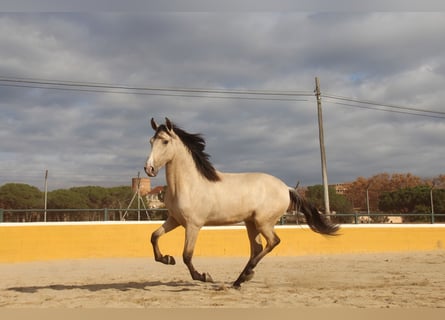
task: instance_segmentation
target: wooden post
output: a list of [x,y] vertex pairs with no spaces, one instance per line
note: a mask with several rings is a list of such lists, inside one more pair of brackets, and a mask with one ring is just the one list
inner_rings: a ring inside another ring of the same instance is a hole
[[322,116],[321,94],[319,81],[318,77],[315,77],[315,86],[316,84],[315,93],[317,101],[318,120],[319,130],[319,138],[321,158],[322,178],[323,179],[324,195],[325,213],[330,214],[329,194],[328,185],[327,172],[326,159],[324,141],[323,123]]

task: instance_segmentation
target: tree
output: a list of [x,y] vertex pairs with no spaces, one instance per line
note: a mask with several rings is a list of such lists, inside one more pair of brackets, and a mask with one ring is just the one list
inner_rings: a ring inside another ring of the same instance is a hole
[[[97,186],[86,186],[84,187],[75,187],[68,189],[60,189],[50,192],[48,196],[48,208],[53,209],[102,209],[106,208],[113,209],[126,209],[133,195],[130,187],[126,186],[108,188]],[[103,216],[103,212],[95,210],[88,211],[82,210],[65,213],[52,213],[51,215],[53,220],[100,220]],[[108,214],[110,220],[119,220],[123,211],[117,212],[111,209]],[[135,204],[131,207],[134,208]]]
[[48,193],[48,208],[55,209],[74,209],[72,208],[84,209],[89,207],[88,198],[84,195],[78,192],[70,190],[62,189],[58,189]]
[[[38,188],[25,184],[13,183],[9,183],[0,187],[0,208],[5,209],[34,209],[43,208],[44,204],[43,193]],[[22,212],[6,212],[4,215],[4,221],[18,222],[25,221],[40,221],[40,213],[32,211],[24,211]]]
[[80,195],[86,199],[87,204],[88,208],[103,208],[108,207],[108,203],[110,202],[110,198],[108,188],[101,187],[97,186],[87,186],[83,187],[77,187],[69,189],[71,191]]
[[[83,187],[75,187],[68,189],[60,189],[48,192],[48,219],[53,221],[100,220],[103,216],[103,211],[99,210],[93,210],[89,211],[84,209],[119,209],[118,211],[112,210],[108,210],[108,217],[112,220],[119,220],[123,213],[123,210],[127,209],[133,196],[133,192],[130,186],[121,186],[108,188],[97,186],[87,186]],[[38,188],[25,184],[8,183],[0,187],[0,208],[5,209],[43,209],[44,205],[44,194]],[[5,212],[4,217],[4,221],[43,221],[43,211],[37,211],[35,212],[27,211],[25,212]],[[82,210],[66,212],[54,212],[53,209],[82,209]],[[137,203],[135,200],[132,204],[131,209],[137,209]]]
[[[403,222],[430,222],[431,204],[430,194],[431,188],[426,185],[415,186],[417,187],[399,189],[395,191],[387,192],[382,193],[379,199],[379,208],[382,212],[406,214],[403,218]],[[444,190],[435,190],[437,191],[434,195],[435,200],[434,203],[435,211],[443,213],[445,200],[444,198],[445,194]],[[413,216],[409,214],[429,214],[424,216]],[[440,217],[437,221],[443,221]]]
[[14,183],[9,183],[0,187],[0,208],[9,209],[28,209],[43,208],[44,204],[43,194],[38,188],[26,184]]
[[[433,193],[434,209],[435,214],[445,214],[445,189],[433,189]],[[435,219],[438,222],[445,222],[445,216],[436,216]]]
[[[108,194],[104,207],[110,208],[121,209],[117,212],[114,211],[110,213],[110,220],[120,220],[125,211],[129,205],[134,193],[130,187],[126,186],[121,186],[117,187],[107,188]],[[137,209],[137,201],[133,201],[132,205],[131,205],[130,209]],[[134,216],[130,211],[129,216]]]
[[106,201],[107,205],[107,207],[112,208],[126,208],[130,202],[133,195],[133,192],[131,188],[127,186],[120,186],[116,187],[108,188],[108,197]]
[[[353,209],[351,203],[345,196],[337,194],[334,187],[328,187],[329,196],[330,208],[332,212],[344,214],[348,214],[353,213]],[[324,189],[322,185],[314,185],[307,188],[306,194],[306,198],[318,208],[324,208]],[[338,222],[346,222],[347,219],[343,217],[337,217]]]
[[369,183],[368,179],[364,177],[359,177],[353,182],[352,182],[347,190],[345,195],[351,203],[354,209],[355,208],[366,208],[366,196],[365,198],[367,188]]
[[395,191],[401,188],[409,188],[425,184],[425,181],[421,179],[421,178],[410,173],[395,173],[391,174],[383,172],[375,175],[369,178],[359,177],[351,185],[346,194],[347,198],[353,203],[354,208],[363,211],[367,210],[366,194],[368,190],[369,208],[371,212],[375,212],[379,210],[379,198],[382,193]]

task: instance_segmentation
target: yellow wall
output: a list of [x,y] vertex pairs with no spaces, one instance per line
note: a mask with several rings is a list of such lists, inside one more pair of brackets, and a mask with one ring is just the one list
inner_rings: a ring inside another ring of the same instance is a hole
[[[15,262],[58,259],[119,257],[153,257],[150,241],[150,234],[161,224],[146,222],[137,223],[127,222],[122,223],[110,222],[111,223],[25,224],[0,224],[0,262]],[[290,256],[295,255],[403,251],[428,250],[442,249],[445,242],[445,225],[401,225],[397,226],[385,225],[346,225],[340,231],[341,235],[334,237],[321,236],[304,227],[298,226],[278,226],[276,230],[282,241],[270,255]],[[248,256],[249,246],[245,227],[229,227],[227,228],[205,228],[200,232],[194,256]],[[184,229],[180,227],[160,239],[160,248],[163,253],[181,257],[184,240]]]

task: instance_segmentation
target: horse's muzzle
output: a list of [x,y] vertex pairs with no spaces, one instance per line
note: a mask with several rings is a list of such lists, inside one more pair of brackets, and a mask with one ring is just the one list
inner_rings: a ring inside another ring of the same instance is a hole
[[151,177],[156,177],[156,176],[158,172],[153,166],[147,166],[145,167],[144,168],[144,169],[147,175]]

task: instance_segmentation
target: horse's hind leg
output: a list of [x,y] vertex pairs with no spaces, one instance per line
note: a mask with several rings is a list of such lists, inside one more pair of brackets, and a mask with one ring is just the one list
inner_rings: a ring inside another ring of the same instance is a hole
[[280,242],[280,238],[276,234],[273,229],[273,224],[271,227],[263,228],[259,231],[265,238],[267,243],[264,249],[255,256],[250,259],[238,278],[233,284],[233,288],[239,288],[242,283],[252,278],[253,274],[253,270],[260,261],[266,255],[273,250],[273,248],[277,246]]
[[257,229],[255,223],[255,222],[248,220],[244,222],[247,230],[250,243],[250,251],[251,255],[250,258],[254,258],[256,256],[263,250],[263,246],[262,246],[260,233]]
[[159,248],[158,243],[158,241],[159,237],[166,233],[167,233],[172,230],[179,226],[178,222],[173,218],[169,216],[162,226],[152,233],[151,238],[151,242],[153,247],[154,255],[155,260],[162,263],[167,264],[173,265],[176,263],[174,258],[172,256],[168,255],[162,255]]
[[[263,250],[263,246],[262,246],[260,233],[257,229],[254,221],[247,220],[245,223],[249,239],[250,245],[250,259],[249,261],[255,257]],[[252,279],[254,275],[254,273],[253,269],[249,270],[246,270],[245,279],[244,281],[248,281]]]

